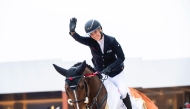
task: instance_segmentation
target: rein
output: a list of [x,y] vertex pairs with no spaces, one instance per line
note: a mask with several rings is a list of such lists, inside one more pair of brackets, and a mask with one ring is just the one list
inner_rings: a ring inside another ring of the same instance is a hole
[[[96,95],[93,99],[93,101],[91,105],[90,104],[89,106],[87,102],[86,109],[92,109],[95,104],[96,104],[96,109],[99,109],[102,105],[106,99],[107,97],[107,93],[102,100],[98,106],[97,98],[102,88],[104,80],[106,80],[108,77],[108,75],[106,75],[105,78],[102,79],[102,83],[98,90],[97,94]],[[66,79],[72,80],[76,78],[83,78],[96,76],[97,74],[101,74],[99,72],[95,72],[91,74],[87,74],[73,77],[67,77]],[[87,100],[85,99],[88,99],[88,92],[87,83],[85,79],[84,83],[85,83],[86,94],[86,98],[85,98],[81,100],[71,101],[73,100],[68,100],[69,105],[71,103],[75,103],[85,101],[86,103]],[[67,94],[67,91],[66,92]]]
[[101,73],[98,72],[94,72],[96,73],[88,74],[83,75],[86,77],[91,77]]
[[[97,109],[99,109],[102,105],[105,100],[106,100],[107,96],[107,93],[102,100],[98,106],[97,100],[98,94],[99,96],[100,91],[102,88],[104,80],[106,80],[108,76],[106,74],[106,78],[102,79],[102,83],[101,86],[100,86],[98,91],[95,97],[94,99],[93,97],[93,102],[89,107],[87,104],[87,109],[90,107],[90,109],[93,109],[91,108],[95,105],[93,104],[96,104]],[[94,72],[96,73],[88,74],[84,75],[87,77],[91,77],[96,75],[100,73],[98,72]]]

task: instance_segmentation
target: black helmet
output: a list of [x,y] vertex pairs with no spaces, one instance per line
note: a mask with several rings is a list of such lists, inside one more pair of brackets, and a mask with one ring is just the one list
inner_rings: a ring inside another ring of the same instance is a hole
[[87,21],[85,25],[85,30],[87,34],[89,34],[96,30],[97,29],[101,27],[101,24],[96,20],[92,19],[88,21]]

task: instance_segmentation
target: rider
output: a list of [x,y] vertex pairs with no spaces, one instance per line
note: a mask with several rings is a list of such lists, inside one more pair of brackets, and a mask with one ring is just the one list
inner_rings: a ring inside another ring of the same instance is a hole
[[129,92],[126,85],[123,83],[125,83],[124,72],[123,73],[124,66],[124,62],[125,58],[124,53],[121,46],[115,38],[111,36],[104,34],[102,28],[101,24],[96,20],[92,19],[86,22],[85,27],[85,29],[86,33],[91,37],[85,37],[81,36],[75,31],[77,20],[76,18],[71,18],[70,20],[70,24],[69,26],[70,30],[69,34],[77,41],[82,44],[89,46],[92,56],[92,62],[96,70],[104,74],[108,75],[110,79],[119,90],[120,93],[124,103],[127,108],[128,109],[132,109],[131,100],[130,102]]

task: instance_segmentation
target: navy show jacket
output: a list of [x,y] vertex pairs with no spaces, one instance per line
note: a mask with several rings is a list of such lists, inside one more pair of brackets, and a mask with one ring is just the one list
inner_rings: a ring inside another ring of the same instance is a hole
[[120,45],[114,37],[103,34],[104,36],[104,54],[103,54],[99,45],[98,42],[90,37],[87,37],[81,36],[77,33],[76,32],[72,35],[70,34],[74,39],[80,43],[90,47],[91,52],[92,56],[92,62],[94,66],[97,71],[101,71],[108,66],[113,70],[108,74],[111,77],[113,77],[120,73],[124,68],[124,63],[123,63],[125,59],[124,53],[121,46]]

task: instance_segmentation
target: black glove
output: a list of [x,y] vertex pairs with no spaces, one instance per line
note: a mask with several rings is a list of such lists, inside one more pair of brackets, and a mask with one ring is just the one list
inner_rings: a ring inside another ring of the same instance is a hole
[[103,70],[100,72],[107,75],[108,74],[111,72],[111,68],[109,66],[107,67]]
[[71,18],[70,20],[69,29],[70,27],[70,32],[75,32],[76,25],[77,21],[78,20],[74,17],[75,18]]
[[97,74],[98,78],[101,79],[104,77],[100,74]]

